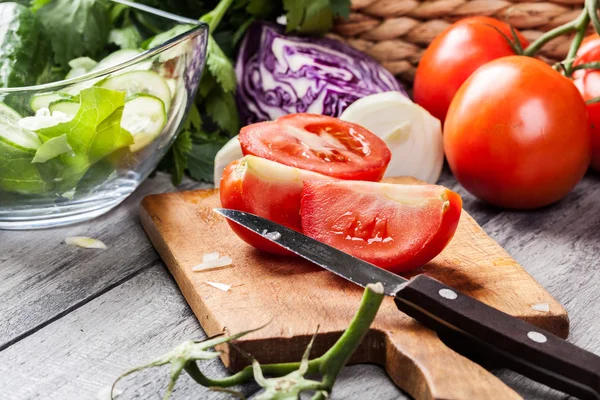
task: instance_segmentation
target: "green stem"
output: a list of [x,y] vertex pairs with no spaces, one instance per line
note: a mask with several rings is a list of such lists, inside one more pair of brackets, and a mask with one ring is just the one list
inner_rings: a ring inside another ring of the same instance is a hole
[[227,11],[233,3],[233,0],[221,0],[215,8],[211,11],[200,18],[200,21],[209,24],[209,32],[212,34],[216,29],[220,23],[223,17]]
[[591,62],[589,63],[580,64],[578,65],[573,67],[572,70],[573,71],[585,69],[600,69],[600,62]]
[[[340,371],[346,364],[369,330],[382,302],[384,297],[382,284],[369,284],[366,288],[359,308],[347,329],[333,346],[322,357],[309,361],[307,374],[314,374],[320,372],[323,376],[323,382],[320,389],[330,391]],[[205,376],[194,361],[185,367],[186,372],[198,383],[206,387],[229,387],[245,383],[253,379],[252,366],[248,366],[234,375],[221,379],[213,379]],[[264,375],[279,376],[284,376],[299,369],[300,362],[292,363],[268,364],[260,366]]]
[[[196,363],[189,363],[185,369],[188,373],[195,381],[203,386],[208,387],[212,386],[219,387],[229,387],[249,382],[253,379],[253,375],[252,366],[248,366],[235,374],[222,379],[212,379],[204,375],[199,369]],[[265,375],[278,376],[283,376],[297,370],[300,366],[300,362],[294,362],[290,363],[285,363],[261,365],[261,369]],[[310,361],[309,362],[308,374],[313,374],[318,372],[322,359],[318,358]]]
[[542,46],[551,40],[555,38],[570,32],[576,30],[579,25],[584,18],[589,18],[588,13],[587,7],[584,8],[580,15],[575,19],[567,23],[553,29],[547,32],[541,36],[528,46],[524,51],[524,55],[529,56],[535,56]]
[[585,0],[585,7],[587,8],[589,16],[596,32],[600,35],[600,20],[598,16],[598,4],[597,0]]
[[383,286],[380,283],[368,285],[363,296],[359,309],[347,329],[334,345],[321,357],[322,361],[320,371],[323,376],[323,384],[325,389],[330,391],[340,371],[347,363],[350,358],[362,341],[365,335],[367,334],[384,298]]
[[576,27],[576,34],[572,42],[570,47],[569,52],[564,63],[566,76],[571,76],[574,61],[577,53],[585,35],[588,26],[590,21],[589,13],[586,12],[585,14],[578,23]]

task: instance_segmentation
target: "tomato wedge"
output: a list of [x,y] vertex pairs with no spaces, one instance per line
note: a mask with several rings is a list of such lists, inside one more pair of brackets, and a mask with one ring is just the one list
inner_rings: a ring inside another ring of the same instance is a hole
[[458,225],[462,207],[462,201],[459,195],[444,187],[433,185],[403,185],[379,183],[343,181],[305,181],[302,193],[300,212],[303,232],[311,237],[380,267],[396,273],[407,271],[424,265],[442,251],[452,238]]
[[[331,180],[332,178],[324,175],[287,166],[271,161],[252,156],[246,156],[231,163],[226,167],[220,183],[220,196],[222,207],[243,211],[258,215],[296,230],[300,232],[301,226],[299,213],[301,193],[304,180]],[[254,247],[264,251],[278,254],[291,255],[288,251],[235,223],[230,223],[232,230],[243,240]]]
[[239,139],[244,155],[253,155],[294,167],[316,172],[337,178],[352,180],[379,181],[383,176],[391,158],[391,153],[382,140],[362,126],[327,116],[308,114],[291,114],[273,121],[253,124],[242,128]]

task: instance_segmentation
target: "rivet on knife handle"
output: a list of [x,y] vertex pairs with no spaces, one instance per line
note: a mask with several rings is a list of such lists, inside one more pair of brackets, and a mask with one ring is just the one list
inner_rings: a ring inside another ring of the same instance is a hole
[[402,288],[396,295],[395,303],[400,310],[443,335],[462,336],[474,345],[475,350],[485,356],[502,360],[506,367],[547,385],[582,399],[600,399],[600,357],[576,346],[548,332],[484,304],[430,277],[419,275]]

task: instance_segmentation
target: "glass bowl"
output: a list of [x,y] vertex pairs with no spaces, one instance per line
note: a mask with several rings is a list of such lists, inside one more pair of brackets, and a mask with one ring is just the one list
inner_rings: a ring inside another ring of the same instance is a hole
[[194,100],[205,63],[208,29],[205,24],[161,13],[149,15],[153,18],[161,18],[173,27],[178,24],[194,22],[194,27],[162,44],[108,68],[76,78],[43,85],[17,88],[0,89],[0,128],[4,131],[0,136],[0,229],[23,229],[44,228],[74,223],[90,219],[105,213],[123,201],[152,173],[175,139]]

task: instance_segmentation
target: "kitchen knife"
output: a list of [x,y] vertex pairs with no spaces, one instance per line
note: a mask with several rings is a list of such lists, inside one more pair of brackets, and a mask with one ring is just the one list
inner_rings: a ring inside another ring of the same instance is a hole
[[370,283],[382,282],[386,295],[393,297],[397,308],[450,340],[468,341],[469,346],[484,357],[502,361],[505,366],[532,379],[582,399],[600,399],[600,357],[576,346],[540,328],[493,308],[438,281],[423,274],[408,280],[398,275],[391,273],[284,226],[255,215],[235,210],[215,209],[217,213],[298,255],[362,287]]

